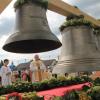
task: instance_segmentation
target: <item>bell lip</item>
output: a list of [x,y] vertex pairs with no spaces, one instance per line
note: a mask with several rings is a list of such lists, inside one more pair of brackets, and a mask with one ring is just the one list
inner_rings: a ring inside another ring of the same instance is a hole
[[[9,43],[6,42],[2,48],[6,51],[14,53],[24,53],[22,54],[27,53],[37,53],[51,51],[59,48],[63,45],[62,44],[58,39],[58,41],[50,40],[46,40],[41,39],[37,40],[25,40],[17,41]],[[35,46],[30,46],[33,45]]]
[[96,71],[100,71],[100,66],[99,68],[100,63],[99,65],[97,64],[96,68],[95,66],[87,65],[88,66],[84,65],[80,66],[82,65],[77,66],[79,65],[72,66],[68,65],[70,66],[66,65],[65,66],[63,65],[59,66],[57,63],[56,67],[55,65],[52,72],[54,74],[59,74],[72,73],[81,72],[88,71],[86,72]]

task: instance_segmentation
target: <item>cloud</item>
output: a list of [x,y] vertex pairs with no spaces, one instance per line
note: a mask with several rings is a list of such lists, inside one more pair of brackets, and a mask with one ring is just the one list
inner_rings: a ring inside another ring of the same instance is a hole
[[97,19],[99,19],[100,17],[100,15],[99,10],[96,9],[100,9],[100,2],[98,3],[97,3],[94,5],[89,6],[85,8],[84,7],[84,11],[89,12],[87,13]]
[[98,5],[100,2],[100,0],[78,0],[80,1],[77,0],[77,2],[75,4],[82,8],[93,6],[94,5],[95,7],[97,3]]
[[[15,0],[12,1],[12,2],[5,10],[0,16],[0,38],[1,36],[0,41],[0,59],[4,59],[7,58],[14,61],[17,64],[21,62],[25,62],[27,59],[27,61],[31,59],[33,59],[34,53],[32,54],[20,54],[10,53],[3,50],[2,51],[2,47],[5,41],[9,36],[9,34],[13,33],[13,31],[15,23],[14,20],[15,22],[15,13],[13,7],[13,3],[14,5]],[[78,6],[79,8],[80,9],[87,13],[88,14],[89,14],[95,17],[96,18],[100,18],[100,12],[99,14],[100,6],[100,0],[62,0],[65,2],[69,3],[69,4]],[[51,11],[47,11],[47,16],[48,22],[52,32],[61,40],[61,35],[59,29],[59,27],[63,22],[65,18],[65,17],[56,13]],[[48,59],[57,58],[60,53],[60,49],[57,49],[55,50],[43,53],[39,53],[40,57],[43,59]]]
[[7,36],[8,33],[12,33],[14,25],[14,18],[11,19],[7,18],[1,18],[0,21],[0,36],[4,35],[5,33]]
[[47,16],[48,22],[52,32],[57,35],[61,34],[60,33],[59,29],[60,25],[64,22],[65,18],[65,17],[61,15],[54,12],[48,10],[47,12]]
[[75,0],[61,0],[63,1],[71,5],[77,4],[75,3],[79,1]]
[[4,35],[8,35],[8,33],[12,33],[14,27],[15,21],[15,14],[13,6],[14,1],[12,1],[8,7],[1,13],[0,18],[0,36]]
[[74,6],[76,6],[81,10],[86,13],[92,16],[97,19],[100,18],[100,12],[99,14],[100,6],[100,0],[61,0],[63,1],[70,4]]

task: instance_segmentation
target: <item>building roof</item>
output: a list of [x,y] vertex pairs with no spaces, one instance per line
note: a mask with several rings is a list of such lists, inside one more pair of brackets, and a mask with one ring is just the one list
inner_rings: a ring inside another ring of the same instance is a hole
[[[30,61],[26,63],[22,63],[16,66],[14,70],[20,70],[29,69],[30,64],[32,61],[33,60]],[[50,67],[54,66],[57,62],[55,59],[52,59],[48,60],[42,60],[44,63],[47,68],[49,66]]]

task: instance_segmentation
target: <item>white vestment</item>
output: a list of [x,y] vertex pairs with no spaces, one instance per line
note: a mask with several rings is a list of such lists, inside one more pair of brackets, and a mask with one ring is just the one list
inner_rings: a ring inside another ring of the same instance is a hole
[[1,72],[2,84],[4,86],[11,85],[12,81],[11,83],[11,69],[8,67],[2,66],[1,68]]
[[40,65],[40,69],[38,69],[38,68],[35,61],[32,61],[30,64],[30,69],[32,73],[32,82],[39,81],[37,77],[39,77],[38,73],[41,73],[42,75],[41,76],[43,80],[43,74],[44,70],[46,70],[46,67],[42,61],[40,61],[42,60],[38,61]]

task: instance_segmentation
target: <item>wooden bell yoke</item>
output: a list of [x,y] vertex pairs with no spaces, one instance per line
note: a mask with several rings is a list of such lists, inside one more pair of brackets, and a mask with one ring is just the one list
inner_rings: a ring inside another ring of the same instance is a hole
[[[71,14],[78,15],[76,16],[83,15],[84,17],[84,18],[92,23],[96,26],[99,26],[100,28],[100,21],[99,21],[85,13],[74,7],[60,0],[48,0],[48,9],[52,11],[56,12],[62,15],[67,16]],[[12,0],[0,0],[0,13],[5,9]]]

